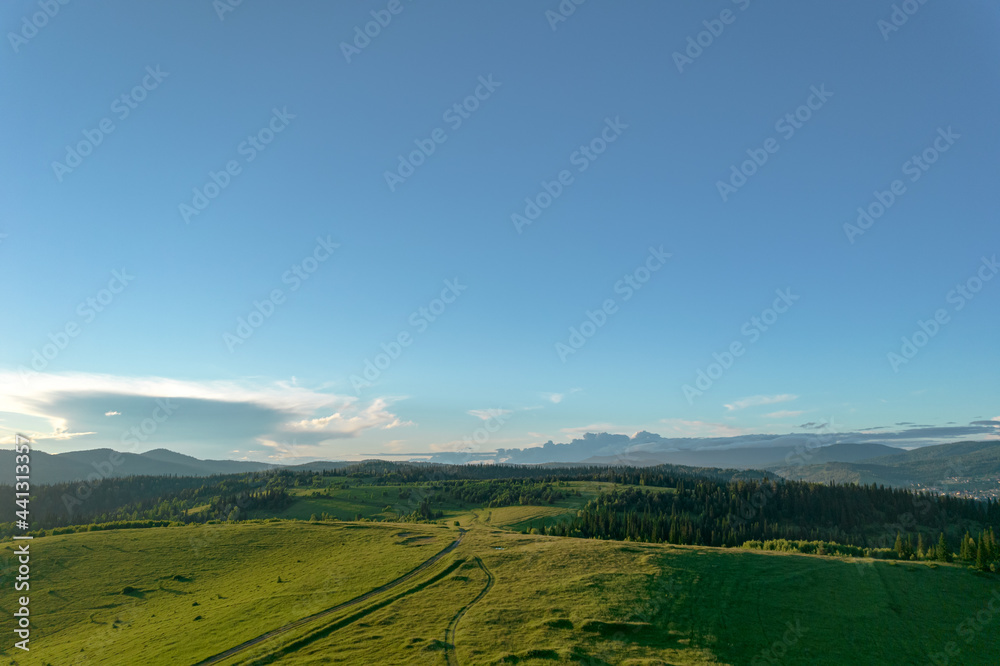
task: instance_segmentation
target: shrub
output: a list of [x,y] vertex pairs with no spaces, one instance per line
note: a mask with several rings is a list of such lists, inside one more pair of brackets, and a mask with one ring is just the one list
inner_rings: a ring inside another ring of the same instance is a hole
[[573,629],[574,627],[573,623],[568,619],[563,618],[559,619],[554,619],[548,620],[543,624],[549,628],[562,629]]

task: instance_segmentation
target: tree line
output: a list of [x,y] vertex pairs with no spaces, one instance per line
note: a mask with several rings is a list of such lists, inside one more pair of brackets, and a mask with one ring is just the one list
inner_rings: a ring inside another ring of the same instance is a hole
[[974,532],[1000,525],[1000,504],[870,485],[830,485],[789,481],[742,481],[727,483],[706,479],[693,482],[681,480],[673,492],[630,487],[615,489],[589,501],[575,518],[547,529],[546,533],[595,538],[681,544],[734,547],[750,541],[796,540],[832,542],[865,548],[893,548],[897,532],[919,540],[942,534],[952,550],[966,531]]
[[568,493],[549,482],[533,479],[492,479],[482,481],[470,480],[448,481],[441,484],[444,495],[454,500],[490,508],[517,505],[533,505],[552,504],[557,501],[568,497]]
[[[235,519],[248,511],[259,510],[276,511],[288,506],[293,500],[288,494],[286,488],[295,475],[290,472],[259,472],[205,477],[146,476],[111,477],[95,482],[62,483],[34,486],[31,491],[29,523],[33,529],[50,529],[73,525],[110,524],[123,522],[163,521],[183,523]],[[0,535],[6,536],[14,533],[14,511],[17,507],[12,503],[0,503]],[[0,485],[0,496],[4,496],[4,489],[13,489]]]

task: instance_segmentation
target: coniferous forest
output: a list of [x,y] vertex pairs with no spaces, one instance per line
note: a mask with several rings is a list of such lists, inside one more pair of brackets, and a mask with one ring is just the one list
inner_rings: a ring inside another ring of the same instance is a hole
[[[679,467],[541,467],[497,465],[443,466],[371,461],[332,470],[294,472],[287,470],[212,477],[128,477],[104,479],[96,483],[56,484],[34,488],[35,525],[42,530],[78,525],[119,523],[237,521],[253,513],[278,513],[297,501],[288,488],[349,488],[354,485],[407,487],[398,493],[399,500],[411,500],[412,510],[401,519],[418,522],[441,519],[441,505],[448,502],[487,507],[551,505],[581,494],[568,486],[575,481],[598,482],[602,490],[567,519],[533,528],[548,535],[721,547],[738,547],[908,559],[957,559],[977,563],[987,570],[1000,556],[994,535],[1000,528],[1000,504],[870,485],[839,485],[768,479],[766,473]],[[7,532],[12,528],[13,507],[1,519]]]
[[825,541],[872,550],[895,548],[896,537],[927,540],[942,535],[949,548],[957,549],[964,535],[1000,525],[1000,505],[873,486],[808,484],[796,482],[744,481],[727,484],[705,480],[686,484],[682,479],[673,493],[631,488],[613,490],[588,502],[573,521],[550,529],[548,533],[598,538],[680,544],[734,547],[753,541],[787,540]]

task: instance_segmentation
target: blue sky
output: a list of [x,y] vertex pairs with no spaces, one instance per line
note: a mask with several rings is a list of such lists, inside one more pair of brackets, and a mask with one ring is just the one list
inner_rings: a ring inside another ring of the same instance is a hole
[[[284,460],[408,452],[521,448],[595,431],[693,437],[799,432],[802,424],[831,421],[849,432],[909,423],[940,427],[997,419],[998,203],[1000,10],[987,1],[913,3],[909,16],[885,0],[775,6],[761,2],[643,3],[241,3],[204,2],[67,4],[12,2],[0,9],[6,36],[0,55],[4,149],[0,155],[0,297],[6,320],[0,331],[0,433],[25,432],[48,452],[133,444],[136,451],[165,447],[198,456]],[[124,436],[146,422],[141,442]],[[859,207],[874,215],[858,227]]]

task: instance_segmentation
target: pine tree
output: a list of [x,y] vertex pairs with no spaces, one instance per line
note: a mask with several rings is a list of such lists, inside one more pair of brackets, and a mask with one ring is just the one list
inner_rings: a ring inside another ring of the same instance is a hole
[[896,553],[898,558],[903,559],[903,553],[905,547],[901,536],[898,531],[894,546],[894,550]]
[[927,559],[933,559],[932,553],[928,551],[928,550],[925,544],[923,534],[919,532],[918,536],[917,549],[916,554],[918,559],[925,559],[925,555]]
[[940,533],[935,555],[938,561],[949,562],[952,560],[952,555],[949,549],[943,533]]
[[976,568],[983,571],[987,571],[989,562],[988,557],[987,543],[985,533],[981,531],[979,542],[977,549],[976,564]]
[[967,530],[962,538],[959,554],[960,559],[966,561],[971,561],[975,559],[970,543],[972,538]]

